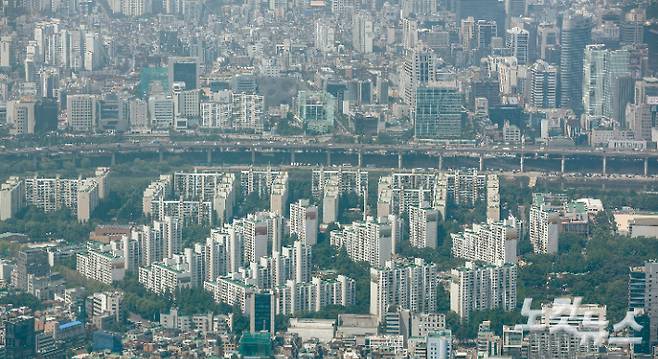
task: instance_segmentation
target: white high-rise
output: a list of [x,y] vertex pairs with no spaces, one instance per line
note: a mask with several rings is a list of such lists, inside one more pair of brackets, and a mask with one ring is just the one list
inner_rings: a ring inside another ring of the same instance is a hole
[[452,242],[452,253],[454,257],[461,258],[472,261],[480,261],[492,264],[501,262],[506,263],[517,263],[517,245],[520,235],[521,223],[512,216],[506,220],[483,224],[473,224],[471,228],[467,228],[461,232],[451,234]]
[[352,15],[352,46],[355,51],[366,54],[373,52],[374,28],[373,22],[369,14],[362,12],[358,12]]
[[407,259],[399,258],[395,260],[387,261],[383,267],[370,269],[370,314],[376,315],[381,323],[390,306],[397,305],[401,308],[417,312],[432,312],[436,311],[438,282],[438,268],[436,264],[425,263],[422,258],[415,258],[411,261]]
[[331,232],[330,239],[332,245],[338,247],[344,246],[350,258],[356,261],[361,261],[369,263],[372,267],[382,267],[392,256],[395,252],[395,247],[400,237],[400,224],[396,215],[390,215],[387,217],[382,217],[375,219],[372,217],[368,217],[365,222],[355,222],[340,229]]
[[530,80],[530,96],[528,104],[536,108],[556,108],[558,104],[557,94],[558,78],[558,68],[542,60],[539,60],[530,67]]
[[318,223],[318,207],[310,204],[310,201],[306,199],[301,199],[297,202],[290,204],[290,235],[295,234],[302,242],[312,246],[317,243]]
[[[529,220],[529,238],[535,253],[546,254],[556,254],[558,250],[558,243],[560,228],[560,215],[559,211],[563,204],[566,198],[562,196],[556,197],[550,194],[545,194],[537,193],[533,195],[533,203],[530,209]],[[557,206],[550,203],[555,200],[561,202]]]
[[71,95],[67,96],[67,119],[68,125],[73,131],[80,132],[91,132],[95,130],[99,115],[99,108],[97,98],[93,95]]
[[439,214],[437,210],[426,205],[427,206],[417,207],[415,206],[409,207],[409,237],[410,245],[417,248],[430,248],[434,249],[437,247]]
[[510,48],[513,56],[517,57],[518,64],[523,65],[527,64],[528,60],[528,52],[529,32],[526,30],[518,27],[514,27],[507,30],[506,33],[506,47]]
[[478,266],[472,262],[466,262],[465,266],[451,270],[452,279],[450,285],[450,309],[455,312],[463,319],[468,319],[471,312],[484,310],[499,309],[510,311],[516,309],[517,291],[517,267],[511,264]]
[[175,112],[175,105],[174,100],[171,96],[158,95],[149,97],[148,102],[148,112],[150,123],[152,129],[168,129],[174,126]]

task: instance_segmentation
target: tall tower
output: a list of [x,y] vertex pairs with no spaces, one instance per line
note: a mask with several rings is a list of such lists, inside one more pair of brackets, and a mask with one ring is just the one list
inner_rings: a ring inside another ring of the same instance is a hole
[[355,51],[362,53],[372,53],[373,49],[373,41],[374,37],[373,32],[373,21],[367,13],[360,12],[353,15],[352,32],[352,44]]
[[590,116],[603,116],[603,101],[605,70],[605,63],[606,53],[605,46],[600,44],[595,45],[587,45],[584,52],[583,77],[583,87],[582,94],[583,108],[585,113]]
[[529,32],[525,30],[518,27],[515,27],[506,31],[506,46],[512,50],[512,55],[516,57],[519,65],[523,65],[527,64],[528,60],[528,54]]
[[418,48],[408,51],[402,65],[400,76],[401,80],[400,85],[400,89],[404,102],[411,106],[415,105],[416,89],[420,86],[434,80],[435,76],[434,56],[430,49],[416,47]]
[[561,37],[560,80],[561,99],[560,103],[561,107],[571,108],[580,113],[583,107],[582,102],[583,56],[583,52],[585,48],[589,43],[591,39],[592,21],[590,16],[579,13],[567,13],[563,19]]

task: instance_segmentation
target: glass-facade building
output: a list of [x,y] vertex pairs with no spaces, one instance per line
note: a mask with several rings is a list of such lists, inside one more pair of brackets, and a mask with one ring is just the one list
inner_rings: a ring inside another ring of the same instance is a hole
[[463,96],[455,86],[447,86],[441,85],[437,86],[431,85],[432,86],[419,87],[416,91],[416,101],[414,115],[415,119],[414,123],[415,137],[421,139],[432,139],[453,138],[461,136],[462,132],[462,124],[464,116],[463,107]]

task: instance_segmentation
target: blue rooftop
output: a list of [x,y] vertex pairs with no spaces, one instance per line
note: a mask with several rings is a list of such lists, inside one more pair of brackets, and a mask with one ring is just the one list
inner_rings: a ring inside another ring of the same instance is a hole
[[82,324],[80,321],[76,320],[66,323],[60,325],[59,328],[61,330],[67,329]]

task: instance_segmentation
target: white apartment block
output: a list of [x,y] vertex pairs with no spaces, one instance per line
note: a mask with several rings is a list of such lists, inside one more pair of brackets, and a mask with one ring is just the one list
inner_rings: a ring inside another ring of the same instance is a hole
[[289,220],[290,234],[298,237],[300,241],[311,246],[315,245],[317,243],[318,229],[318,206],[312,205],[308,199],[301,199],[297,202],[290,204],[290,213]]
[[4,221],[14,217],[21,209],[25,207],[25,190],[23,181],[19,177],[13,176],[8,178],[5,182],[0,185],[0,221]]
[[77,192],[77,217],[79,222],[88,222],[91,217],[93,211],[99,203],[99,187],[98,182],[94,179],[87,179],[80,182]]
[[340,305],[346,307],[353,305],[355,301],[355,281],[347,276],[339,275],[334,278],[316,276],[309,282],[297,282],[290,280],[286,282],[285,286],[276,288],[276,313],[282,315],[293,315],[319,311],[329,305]]
[[219,95],[209,102],[203,102],[201,105],[201,127],[208,128],[235,130],[249,130],[258,133],[262,133],[266,119],[264,105],[264,97],[259,95],[242,93],[233,93],[229,91]]
[[468,319],[471,312],[484,310],[499,309],[510,311],[516,309],[517,293],[517,266],[512,264],[490,265],[477,266],[474,262],[466,262],[465,266],[451,270],[450,297],[450,309],[455,312],[463,319]]
[[445,217],[445,211],[448,203],[472,206],[481,201],[485,201],[490,197],[492,201],[491,207],[496,205],[495,198],[493,192],[496,186],[492,185],[491,190],[487,192],[487,182],[490,176],[492,181],[498,177],[494,175],[486,175],[475,170],[439,172],[432,170],[413,170],[408,172],[395,172],[388,176],[380,177],[378,184],[378,203],[377,212],[379,216],[390,214],[408,213],[409,207],[418,206],[426,202],[430,203]]
[[143,197],[143,208],[144,214],[154,219],[160,220],[167,216],[181,218],[184,224],[194,223],[199,224],[213,224],[216,218],[220,224],[232,218],[236,198],[235,183],[235,174],[209,171],[197,171],[195,168],[195,172],[178,172],[171,175],[162,175],[159,180],[153,182],[145,189]]
[[[600,327],[598,323],[607,323],[606,318],[607,309],[605,305],[576,303],[572,297],[554,298],[553,303],[543,304],[539,315],[536,319],[539,326],[544,325],[544,329],[528,331],[523,335],[527,338],[528,348],[528,359],[588,357],[595,356],[599,353],[600,345],[596,345],[593,340],[599,330],[606,330],[607,326]],[[562,330],[554,330],[558,325],[570,327]],[[569,329],[583,334],[582,336],[571,333]],[[593,333],[591,337],[587,338],[585,333]]]
[[384,266],[378,268],[372,267],[370,271],[370,314],[377,316],[381,323],[390,306],[397,305],[402,309],[410,310],[417,313],[432,312],[436,311],[438,282],[438,267],[434,264],[425,263],[422,258],[414,258],[413,261],[402,258],[387,261]]
[[345,247],[350,258],[356,261],[361,261],[369,263],[372,267],[383,267],[395,252],[395,248],[400,236],[400,224],[396,216],[390,215],[391,216],[375,219],[369,216],[365,222],[355,222],[340,229],[331,232],[330,237],[331,245],[337,247]]
[[312,272],[312,247],[300,241],[295,241],[291,247],[284,247],[279,251],[273,251],[272,256],[266,256],[260,257],[259,261],[250,263],[249,269],[240,269],[246,283],[253,285],[259,289],[270,289],[287,285],[287,281],[302,283],[311,282]]
[[439,213],[436,209],[430,207],[427,205],[420,207],[413,206],[408,209],[409,217],[409,237],[410,245],[417,248],[428,248],[437,249]]
[[340,207],[339,205],[340,197],[340,193],[338,181],[336,178],[331,178],[325,185],[322,200],[323,211],[322,212],[322,223],[327,224],[333,223],[338,221]]
[[241,235],[242,243],[242,263],[258,262],[259,258],[268,255],[268,246],[272,248],[279,248],[282,239],[283,231],[283,221],[281,217],[271,212],[257,212],[250,214],[244,218],[236,219],[229,225],[225,225]]
[[589,232],[589,216],[594,213],[589,213],[586,203],[575,201],[570,202],[565,194],[541,193],[534,193],[532,205],[530,209],[529,228],[529,237],[535,253],[556,254],[558,250],[558,242],[560,233],[564,232],[586,234]]
[[337,169],[329,169],[321,168],[312,172],[312,190],[313,198],[320,199],[325,191],[325,187],[331,180],[336,185],[340,194],[345,194],[354,193],[361,197],[368,189],[368,172],[358,168],[340,167]]
[[288,183],[289,181],[287,172],[283,172],[276,177],[273,184],[272,184],[270,196],[270,211],[279,215],[280,216],[284,216],[286,213],[286,209],[288,202]]
[[112,251],[109,246],[101,246],[95,249],[89,248],[86,253],[77,253],[76,271],[86,278],[98,281],[110,285],[114,282],[123,280],[125,273],[125,265],[124,258],[119,254]]
[[242,313],[247,313],[248,300],[250,295],[257,292],[257,289],[253,286],[245,284],[241,277],[238,273],[233,273],[226,276],[219,277],[214,281],[204,281],[204,289],[212,294],[214,301],[218,303],[224,303],[231,306],[237,306],[241,308]]
[[499,191],[500,187],[498,175],[492,174],[487,175],[486,189],[487,193],[487,222],[498,222],[500,219],[500,193]]
[[258,169],[260,168],[251,168],[241,171],[240,180],[241,193],[245,196],[255,192],[260,197],[264,197],[271,193],[272,187],[276,179],[285,172],[272,170],[272,168],[268,166],[269,167]]
[[100,167],[95,172],[95,177],[73,179],[32,177],[28,178],[10,177],[0,188],[0,220],[5,220],[11,218],[21,209],[26,206],[34,206],[48,212],[69,208],[77,217],[78,221],[85,222],[89,220],[99,201],[105,198],[109,192],[109,182],[110,168]]
[[139,272],[139,282],[148,290],[160,294],[166,293],[175,294],[178,289],[198,287],[203,281],[203,254],[190,248],[186,248],[183,254],[176,254],[159,262],[150,263],[150,266],[140,267]]
[[520,238],[521,230],[521,222],[512,217],[505,220],[491,223],[475,224],[461,232],[451,234],[452,242],[452,253],[453,257],[465,259],[469,261],[479,261],[491,264],[495,264],[500,262],[516,264],[517,260],[517,245]]

